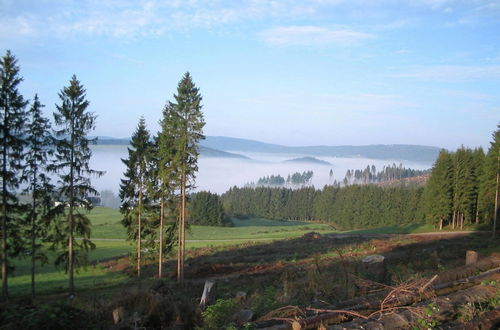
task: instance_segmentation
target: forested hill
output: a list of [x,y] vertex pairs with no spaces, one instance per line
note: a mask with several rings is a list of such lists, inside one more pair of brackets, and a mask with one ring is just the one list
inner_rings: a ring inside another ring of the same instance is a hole
[[[199,151],[201,156],[208,157],[229,158],[250,159],[250,158],[239,154],[227,152],[204,146],[201,146]],[[129,138],[121,138],[103,137],[97,137],[96,145],[120,145],[127,146],[131,143]]]
[[[202,147],[228,152],[232,151],[249,152],[257,152],[306,155],[324,157],[362,157],[374,159],[389,160],[404,160],[430,163],[434,162],[441,149],[437,147],[414,145],[377,145],[355,146],[286,146],[261,142],[253,140],[219,136],[208,136],[200,143]],[[129,138],[98,137],[97,144],[104,145],[129,145]]]
[[306,146],[302,147],[292,146],[286,146],[274,144],[270,144],[252,140],[218,136],[207,136],[200,145],[212,148],[227,151],[255,152],[278,153],[301,154],[314,156],[347,157],[362,157],[374,159],[385,159],[404,160],[422,162],[434,162],[441,149],[437,147],[416,145],[378,145],[356,146]]

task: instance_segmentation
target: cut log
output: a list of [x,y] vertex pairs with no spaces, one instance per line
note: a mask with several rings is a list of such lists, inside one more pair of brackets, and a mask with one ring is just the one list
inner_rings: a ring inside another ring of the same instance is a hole
[[[455,295],[469,296],[466,287],[464,291],[464,284],[472,285],[500,273],[500,267],[487,272],[454,282],[436,285],[431,285],[437,276],[432,277],[421,286],[427,288],[423,290],[416,289],[412,292],[404,293],[397,293],[392,297],[388,291],[355,299],[341,303],[328,309],[316,310],[316,316],[309,313],[307,318],[300,321],[304,329],[314,329],[323,324],[338,324],[350,319],[358,313],[363,313],[367,315],[371,312],[380,310],[383,306],[383,310],[396,310],[405,306],[417,303],[430,298],[440,293],[439,289],[448,293],[442,297],[451,297],[453,291]],[[258,329],[292,329],[292,324],[288,323],[282,324],[278,319],[254,323]],[[408,321],[404,314],[391,317],[387,317],[386,324],[397,324]],[[343,311],[339,309],[340,305],[345,307]],[[433,291],[436,286],[437,291]],[[455,292],[459,290],[463,291]]]
[[436,307],[436,311],[432,315],[432,319],[441,322],[447,320],[456,316],[459,311],[459,307],[467,303],[474,303],[494,297],[498,290],[492,286],[487,286],[479,285],[474,287],[451,294],[422,302],[410,308],[406,308],[387,310],[388,313],[382,315],[378,314],[367,320],[359,319],[349,322],[329,327],[327,329],[335,330],[340,329],[387,329],[385,330],[396,329],[411,328],[411,325],[417,324],[418,319],[422,319],[422,312],[418,313],[418,307],[422,309],[434,303]]
[[468,250],[467,252],[466,250],[466,257],[465,264],[468,265],[476,263],[478,259],[478,254],[477,252],[472,250]]

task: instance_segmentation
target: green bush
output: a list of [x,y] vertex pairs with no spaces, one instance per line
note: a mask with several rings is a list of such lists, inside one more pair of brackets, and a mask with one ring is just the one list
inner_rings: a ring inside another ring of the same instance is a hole
[[204,323],[204,329],[225,329],[229,328],[234,325],[231,322],[231,317],[235,312],[237,308],[237,305],[234,299],[218,299],[214,304],[208,307],[202,314]]

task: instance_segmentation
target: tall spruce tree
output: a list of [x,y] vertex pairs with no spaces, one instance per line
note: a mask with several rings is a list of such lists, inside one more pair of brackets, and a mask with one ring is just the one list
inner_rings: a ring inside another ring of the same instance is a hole
[[[58,173],[61,200],[66,204],[64,221],[56,224],[53,237],[54,243],[53,248],[62,247],[62,253],[56,258],[56,265],[65,265],[68,275],[70,294],[74,293],[74,268],[87,263],[87,250],[96,246],[90,241],[91,229],[91,224],[86,214],[92,207],[88,197],[99,194],[91,185],[91,176],[98,177],[105,173],[94,170],[88,166],[92,155],[89,145],[93,140],[88,138],[87,134],[95,129],[96,114],[88,111],[89,102],[86,98],[86,90],[73,74],[68,86],[63,88],[59,94],[61,104],[56,106],[54,117],[55,123],[59,129],[55,130],[55,162],[51,169]],[[78,240],[74,239],[75,233],[82,238]]]
[[150,198],[147,191],[153,147],[150,134],[146,127],[145,119],[142,116],[135,131],[131,138],[130,148],[128,148],[128,158],[121,161],[126,165],[126,170],[124,174],[125,178],[121,180],[120,189],[120,196],[122,203],[120,210],[124,217],[121,223],[126,227],[129,239],[136,241],[137,276],[141,277],[142,251],[141,244],[144,237],[144,219],[147,205],[149,204]]
[[500,170],[500,124],[498,124],[497,129],[492,135],[492,140],[490,143],[490,147],[486,156],[481,177],[479,198],[480,212],[486,221],[491,221],[492,225],[492,234],[494,239],[496,237],[497,227],[497,222],[499,203]]
[[29,224],[27,232],[25,236],[30,238],[31,274],[31,292],[33,297],[35,294],[35,281],[36,261],[39,260],[42,264],[46,262],[47,258],[42,249],[41,239],[45,238],[51,221],[57,214],[56,209],[52,207],[53,201],[54,187],[50,182],[47,169],[49,162],[49,157],[52,150],[53,141],[51,133],[51,127],[48,119],[43,116],[42,109],[45,106],[41,104],[36,94],[29,112],[31,117],[27,125],[28,130],[27,139],[28,152],[25,153],[25,158],[26,166],[24,174],[27,185],[25,192],[31,195],[31,202],[30,209],[28,213],[29,220]]
[[198,145],[200,140],[204,139],[203,128],[205,124],[203,116],[201,103],[202,99],[198,89],[193,82],[190,74],[186,73],[178,84],[177,93],[174,97],[176,102],[168,105],[173,108],[172,113],[175,130],[175,136],[174,145],[175,153],[174,162],[177,172],[180,191],[178,237],[178,260],[177,275],[178,281],[183,281],[184,271],[185,235],[186,215],[186,206],[187,192],[194,186],[194,182],[198,168],[197,162],[199,154]]
[[8,299],[8,271],[9,267],[8,258],[18,255],[23,246],[20,228],[20,216],[18,199],[16,194],[21,182],[21,172],[23,167],[22,156],[26,142],[25,135],[26,114],[25,109],[27,102],[18,90],[18,86],[23,79],[20,75],[17,60],[9,50],[0,60],[0,142],[1,146],[0,167],[2,183],[2,213],[0,221],[1,240],[0,253],[1,260],[2,294],[4,299]]
[[163,270],[163,254],[172,248],[174,231],[176,227],[175,223],[169,226],[165,226],[165,219],[174,216],[178,203],[178,198],[175,196],[179,186],[178,167],[178,157],[176,157],[175,140],[177,137],[178,131],[177,126],[179,122],[175,112],[175,108],[168,101],[163,111],[163,117],[160,123],[161,130],[157,138],[156,164],[158,181],[158,189],[157,189],[160,208],[159,235],[158,278],[161,278]]
[[453,201],[453,162],[450,154],[446,151],[442,149],[432,169],[431,175],[425,187],[423,197],[423,202],[424,214],[428,222],[434,225],[438,225],[441,231],[442,227],[449,219],[452,211]]

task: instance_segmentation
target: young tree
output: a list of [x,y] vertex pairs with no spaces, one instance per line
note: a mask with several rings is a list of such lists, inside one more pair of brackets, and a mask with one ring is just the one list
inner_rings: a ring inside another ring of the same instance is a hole
[[50,131],[51,127],[48,119],[43,116],[42,109],[45,106],[40,103],[37,95],[35,95],[30,111],[31,118],[27,124],[27,129],[30,134],[27,134],[27,142],[28,152],[25,153],[25,158],[26,166],[24,174],[27,184],[25,192],[31,195],[32,198],[29,212],[29,228],[26,236],[29,236],[31,240],[30,248],[31,264],[31,288],[32,296],[35,296],[35,280],[36,260],[40,260],[42,264],[46,262],[47,258],[41,250],[41,244],[36,242],[45,237],[51,220],[57,214],[52,207],[54,187],[51,183],[48,175],[47,166],[52,147],[53,140]]
[[[61,104],[56,106],[56,111],[54,115],[55,124],[60,128],[55,131],[55,162],[51,169],[58,173],[61,199],[67,205],[65,221],[57,225],[54,232],[54,249],[63,244],[63,251],[56,260],[56,265],[65,264],[68,275],[70,295],[74,293],[74,267],[85,264],[87,260],[87,252],[89,248],[95,248],[94,244],[90,240],[91,228],[89,219],[83,211],[92,209],[92,204],[88,201],[88,196],[95,196],[99,193],[92,187],[90,178],[94,176],[99,177],[105,173],[89,168],[90,159],[92,154],[89,146],[94,140],[87,138],[87,134],[95,128],[96,116],[87,110],[89,103],[86,99],[85,89],[73,74],[68,86],[63,88],[59,94]],[[74,240],[75,233],[82,237],[82,239]]]
[[124,216],[122,223],[127,229],[129,239],[136,241],[137,271],[137,276],[140,277],[141,273],[142,252],[141,245],[143,239],[144,225],[143,223],[146,206],[149,202],[148,194],[146,192],[152,154],[152,144],[149,132],[146,127],[145,119],[141,116],[136,130],[132,136],[131,141],[131,146],[128,150],[128,158],[121,161],[126,165],[125,179],[121,180],[119,197],[122,201],[120,211]]
[[186,206],[187,191],[194,186],[194,181],[198,168],[197,161],[199,153],[198,144],[204,137],[202,130],[205,124],[202,113],[201,96],[198,89],[193,82],[190,74],[186,73],[178,84],[177,95],[174,95],[175,103],[169,104],[173,109],[173,116],[176,138],[174,142],[175,156],[174,161],[177,171],[180,189],[179,227],[178,250],[178,265],[177,269],[178,281],[183,281],[185,240]]
[[18,90],[19,83],[23,80],[20,76],[16,58],[8,51],[0,60],[0,141],[1,147],[0,167],[2,183],[2,214],[0,222],[1,238],[1,244],[0,248],[1,258],[2,295],[4,299],[8,299],[8,258],[16,255],[21,251],[22,243],[19,230],[20,218],[18,199],[15,193],[21,182],[22,160],[23,150],[25,146],[25,127],[26,117],[25,108],[27,103]]

